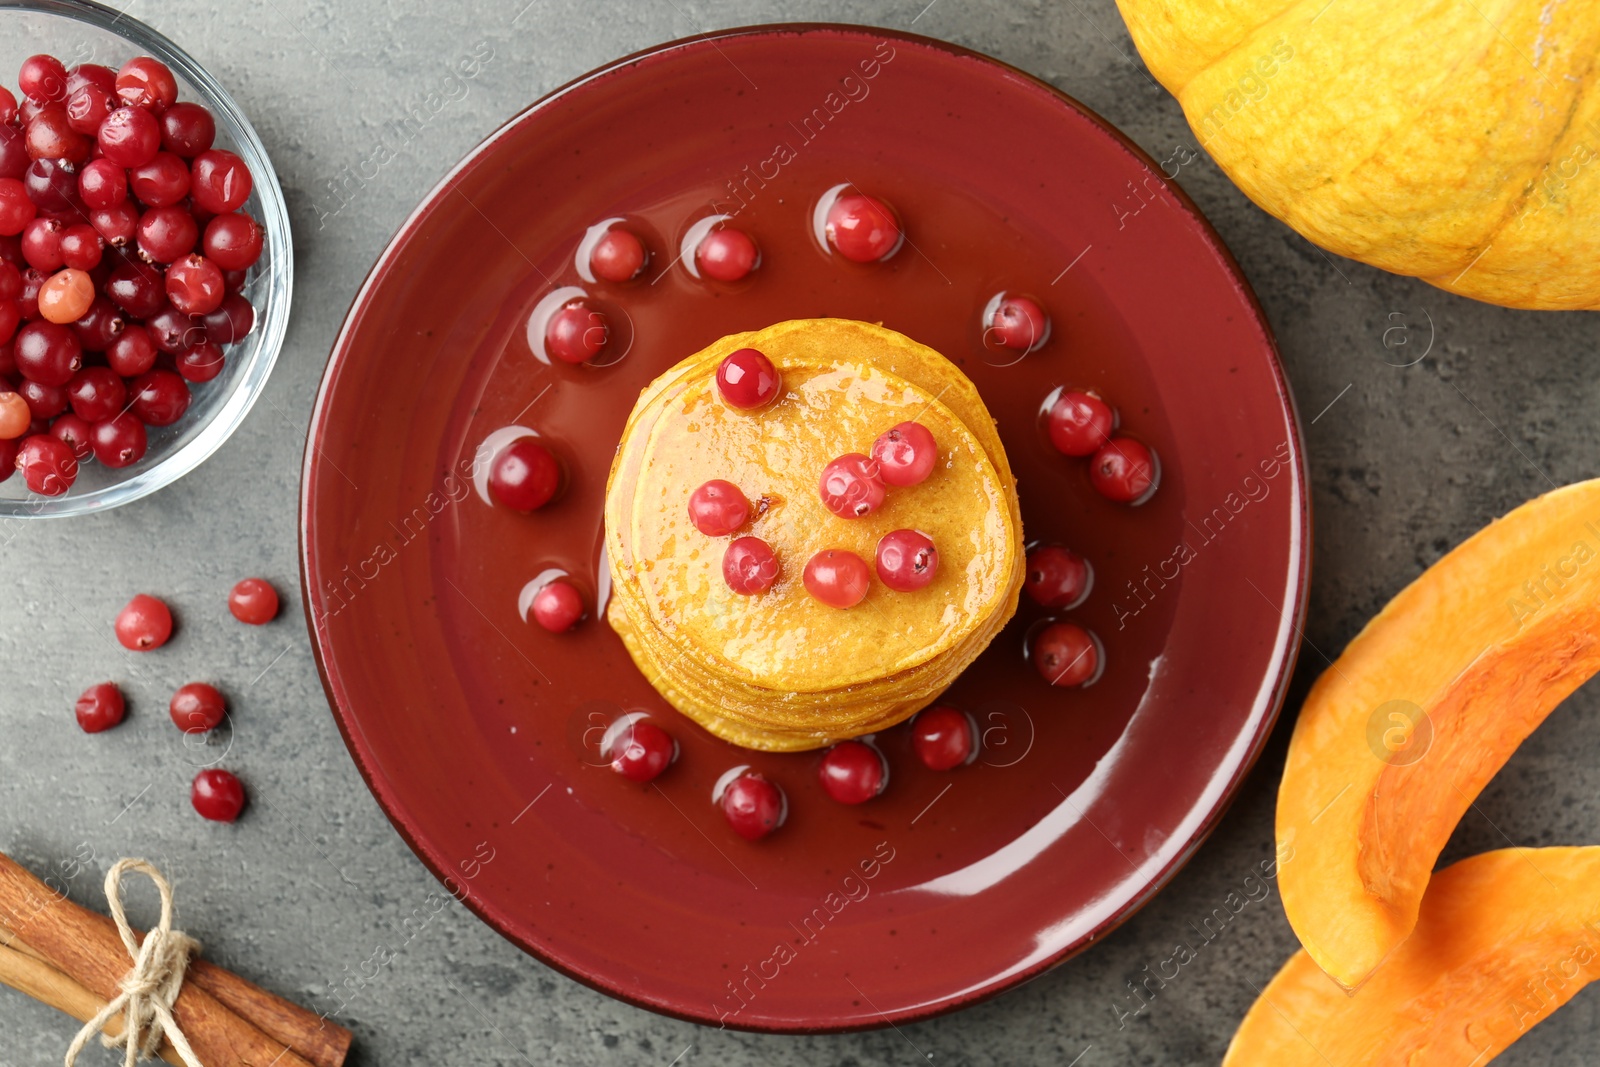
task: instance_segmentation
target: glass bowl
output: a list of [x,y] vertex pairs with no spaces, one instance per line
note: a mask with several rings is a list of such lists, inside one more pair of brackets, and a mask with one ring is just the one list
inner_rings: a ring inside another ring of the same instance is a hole
[[145,24],[89,0],[0,0],[0,82],[17,94],[16,75],[24,58],[37,53],[51,53],[68,66],[94,62],[116,69],[136,55],[151,55],[170,67],[179,85],[179,99],[201,103],[210,109],[216,121],[216,146],[234,152],[247,163],[253,178],[253,191],[241,210],[260,222],[265,233],[263,254],[249,272],[243,293],[256,308],[255,328],[246,338],[226,347],[224,371],[210,382],[192,384],[192,401],[184,416],[171,426],[148,428],[148,450],[140,462],[114,470],[90,459],[81,464],[75,484],[65,495],[50,497],[32,493],[17,474],[0,483],[0,519],[61,517],[102,511],[139,499],[175,481],[209,457],[239,426],[264,387],[285,335],[292,287],[293,260],[289,220],[282,192],[264,147],[242,111],[224,88],[185,51]]

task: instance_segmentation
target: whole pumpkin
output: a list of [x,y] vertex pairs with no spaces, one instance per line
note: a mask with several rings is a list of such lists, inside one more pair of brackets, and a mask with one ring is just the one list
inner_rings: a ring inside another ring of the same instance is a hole
[[1152,74],[1177,97],[1201,145],[1252,200],[1317,244],[1331,251],[1471,297],[1516,308],[1600,309],[1600,83],[1600,0],[1117,0],[1130,33]]

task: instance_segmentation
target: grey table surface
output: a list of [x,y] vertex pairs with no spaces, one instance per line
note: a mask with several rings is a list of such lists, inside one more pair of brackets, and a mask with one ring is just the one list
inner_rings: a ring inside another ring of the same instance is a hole
[[[98,907],[103,870],[119,855],[148,855],[177,876],[181,922],[216,960],[295,1000],[324,1002],[437,886],[370,797],[339,739],[314,667],[297,592],[296,499],[303,439],[315,390],[339,322],[367,270],[410,209],[474,143],[549,89],[622,54],[706,29],[774,21],[843,21],[914,30],[989,53],[1047,80],[1104,115],[1159,159],[1193,141],[1176,103],[1145,75],[1111,0],[787,0],[514,0],[426,3],[415,0],[246,0],[228,5],[132,0],[129,10],[190,49],[243,103],[274,158],[296,225],[297,292],[287,345],[265,395],[238,433],[204,467],[157,496],[101,517],[6,527],[0,558],[0,848],[38,869],[76,870],[71,895]],[[1306,426],[1314,497],[1314,581],[1299,672],[1283,720],[1217,831],[1163,893],[1103,943],[1038,980],[983,1005],[919,1025],[839,1036],[758,1036],[700,1028],[613,1001],[543,967],[453,903],[350,1001],[342,1021],[357,1034],[352,1064],[758,1064],[1215,1064],[1256,991],[1296,946],[1275,895],[1250,906],[1136,1017],[1118,1021],[1129,981],[1163,958],[1271,852],[1273,799],[1293,712],[1313,677],[1386,599],[1475,528],[1540,491],[1594,474],[1600,454],[1599,318],[1499,310],[1324,254],[1251,204],[1204,158],[1180,178],[1238,258],[1271,319]],[[1578,692],[1523,746],[1466,817],[1444,859],[1502,846],[1585,843],[1600,837],[1595,690]],[[171,674],[228,679],[238,715],[229,762],[246,770],[254,805],[234,828],[203,825],[187,805],[187,778],[216,751],[187,751],[158,729]],[[494,58],[340,210],[329,188],[405,110],[442,88],[453,64],[484,41]],[[136,586],[166,593],[185,618],[158,680],[105,639],[106,624]],[[0,1067],[58,1063],[74,1026],[55,1012],[0,989]],[[1592,1063],[1600,997],[1587,991],[1512,1048],[1501,1062],[1526,1065]],[[125,682],[134,709],[129,725],[87,744],[69,710],[82,686],[109,676]],[[245,634],[226,617],[225,590],[248,573],[269,577],[289,596],[279,622]]]

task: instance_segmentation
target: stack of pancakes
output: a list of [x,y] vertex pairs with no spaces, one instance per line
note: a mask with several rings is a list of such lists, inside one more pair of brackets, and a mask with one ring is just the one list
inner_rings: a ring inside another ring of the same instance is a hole
[[[607,616],[640,669],[669,703],[719,737],[748,748],[778,751],[811,749],[889,727],[933,701],[990,642],[1015,612],[1025,563],[1016,486],[992,419],[973,384],[941,354],[889,329],[851,320],[818,319],[785,322],[756,332],[728,336],[674,366],[644,390],[625,427],[606,492],[606,543],[613,586]],[[884,505],[867,517],[845,520],[824,507],[817,488],[823,466],[841,454],[868,452],[879,434],[906,420],[919,422],[933,433],[940,458],[925,482],[889,489]],[[834,609],[810,597],[800,578],[807,560],[824,549],[849,549],[871,565],[879,537],[901,527],[929,534],[939,553],[938,573],[928,587],[912,592],[893,592],[874,577],[866,599],[851,609]],[[720,398],[715,375],[723,357],[746,346],[764,352],[783,376],[777,400],[756,412],[734,409]],[[707,537],[690,522],[687,504],[692,491],[712,478],[734,482],[752,504],[750,523],[729,537]],[[758,536],[776,551],[781,573],[770,590],[750,597],[731,592],[722,575],[722,558],[730,539]]]

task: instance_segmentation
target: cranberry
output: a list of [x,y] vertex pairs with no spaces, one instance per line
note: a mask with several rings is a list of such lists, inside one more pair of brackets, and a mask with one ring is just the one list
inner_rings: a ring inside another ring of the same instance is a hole
[[945,705],[930,707],[919,713],[912,722],[912,746],[918,758],[932,770],[947,770],[971,762],[976,755],[978,746],[977,731],[970,717],[959,710]]
[[78,271],[89,271],[100,265],[104,252],[104,241],[96,230],[88,223],[69,225],[60,237],[59,248],[63,265]]
[[123,249],[135,240],[140,216],[136,206],[130,201],[125,201],[103,208],[93,209],[89,215],[90,223],[109,246]]
[[22,181],[15,178],[0,177],[0,234],[9,235],[21,234],[36,218],[37,210]]
[[91,139],[73,129],[65,107],[52,105],[42,110],[27,123],[25,130],[27,151],[32,159],[65,160],[77,164],[87,160],[91,143]]
[[203,326],[206,339],[220,345],[232,344],[241,340],[252,331],[255,319],[254,307],[247,299],[235,292],[229,292],[217,309],[203,317]]
[[126,378],[136,377],[151,369],[156,361],[158,350],[145,327],[138,324],[128,324],[106,350],[107,364],[115,371]]
[[[191,192],[191,176],[189,168],[181,158],[169,152],[158,152],[150,160],[129,170],[129,180],[134,195],[143,203],[152,208],[176,206]],[[195,222],[191,216],[191,228]]]
[[209,110],[202,105],[190,102],[180,102],[170,106],[160,115],[161,143],[164,149],[186,159],[192,159],[211,147],[215,138],[215,121]]
[[20,301],[14,299],[0,298],[0,344],[9,346],[22,321],[22,310]]
[[1066,687],[1083,686],[1094,678],[1099,670],[1099,649],[1091,635],[1080,626],[1069,622],[1056,622],[1044,628],[1034,639],[1031,651],[1031,657],[1039,674],[1052,685]]
[[115,110],[115,99],[113,95],[95,85],[85,85],[71,92],[65,108],[68,123],[73,131],[82,135],[96,135],[105,119]]
[[135,651],[149,651],[164,645],[172,633],[173,623],[170,611],[165,603],[149,594],[139,594],[132,598],[117,616],[115,627],[117,639],[125,648]]
[[74,710],[77,723],[85,733],[99,733],[123,722],[126,708],[124,696],[115,684],[107,682],[91,686],[77,699]]
[[141,262],[125,262],[114,269],[106,284],[105,291],[110,300],[129,315],[137,319],[150,319],[166,306],[164,275],[157,269]]
[[25,228],[22,235],[22,252],[31,267],[47,274],[59,269],[63,264],[61,249],[61,240],[68,227],[60,218],[44,216],[35,218]]
[[1046,417],[1046,429],[1051,442],[1058,451],[1067,456],[1082,457],[1091,455],[1109,441],[1116,424],[1116,413],[1097,393],[1083,391],[1062,392],[1051,406]]
[[902,487],[918,484],[929,476],[938,459],[938,446],[932,434],[923,424],[915,422],[903,422],[886,431],[875,440],[870,456],[877,464],[879,477],[888,485]]
[[130,60],[118,71],[115,83],[117,94],[124,103],[158,113],[163,112],[175,103],[178,93],[177,83],[171,71],[159,61],[147,56],[141,56]]
[[122,378],[108,367],[87,366],[76,373],[67,387],[68,396],[74,413],[89,423],[104,421],[117,415],[127,400],[127,391]]
[[71,448],[76,459],[81,463],[89,459],[92,454],[92,447],[90,441],[92,430],[91,424],[75,414],[68,412],[56,417],[50,424],[50,433],[67,444]]
[[179,688],[172,697],[169,706],[170,717],[175,725],[185,733],[203,733],[215,728],[225,719],[226,705],[222,694],[214,687],[205,683],[189,683]]
[[857,453],[849,453],[833,460],[824,467],[819,484],[819,491],[823,504],[836,515],[849,519],[866,517],[882,505],[885,497],[885,487],[876,462],[870,458]]
[[24,438],[19,445],[15,463],[30,490],[46,496],[56,496],[66,493],[74,483],[78,470],[78,462],[70,446],[48,433],[36,433]]
[[731,482],[717,479],[704,483],[691,494],[688,506],[691,521],[700,532],[715,537],[730,534],[742,527],[749,518],[750,506],[742,491]]
[[545,505],[556,495],[561,483],[561,468],[553,454],[543,445],[531,438],[522,438],[502,448],[493,458],[488,481],[490,491],[495,500],[504,506],[520,512],[530,512]]
[[177,356],[205,340],[203,323],[166,305],[146,319],[145,325],[157,347],[162,351]]
[[617,773],[633,781],[648,782],[659,776],[677,758],[678,748],[676,741],[663,729],[645,719],[631,719],[618,733],[603,755],[609,760],[611,768]]
[[725,227],[709,233],[700,243],[694,253],[700,270],[703,274],[718,281],[729,282],[738,281],[751,273],[759,264],[759,252],[754,241],[742,231]]
[[191,789],[191,802],[197,813],[207,820],[231,823],[237,819],[244,806],[246,798],[244,788],[238,777],[226,770],[218,768],[202,769],[195,777]]
[[609,327],[606,317],[600,312],[580,303],[573,303],[560,309],[552,315],[546,326],[545,345],[548,352],[562,361],[575,364],[583,363],[599,354],[609,340]]
[[33,161],[27,151],[25,131],[21,127],[0,124],[0,178],[22,180]]
[[40,212],[77,215],[83,210],[78,188],[78,169],[68,160],[49,158],[34,160],[28,167],[22,178],[28,194]]
[[42,54],[30,56],[22,63],[19,74],[19,87],[28,99],[40,103],[46,103],[63,100],[67,92],[67,72],[61,61],[52,56]]
[[823,789],[836,801],[846,804],[858,804],[880,795],[888,784],[888,770],[886,762],[877,748],[858,740],[847,740],[835,744],[824,754],[819,769],[819,776]]
[[1120,437],[1109,441],[1095,454],[1090,463],[1090,478],[1095,488],[1104,496],[1113,501],[1137,504],[1147,498],[1156,483],[1157,469],[1155,457],[1145,445],[1130,438]]
[[213,342],[203,338],[177,355],[176,366],[179,373],[190,382],[201,383],[211,381],[221,373],[225,366],[225,356],[220,346]]
[[1031,598],[1041,606],[1053,609],[1069,609],[1080,604],[1088,592],[1091,578],[1089,566],[1081,556],[1059,545],[1045,545],[1032,550],[1027,556],[1024,586]]
[[[129,381],[127,388],[132,400],[131,411],[148,426],[166,426],[177,422],[189,407],[191,396],[188,384],[180,375],[169,370],[153,369]],[[80,375],[96,370],[102,370],[106,368],[86,368]]]
[[58,416],[67,409],[69,401],[65,387],[44,385],[30,380],[24,380],[19,385],[18,392],[25,399],[35,420],[48,420]]
[[646,251],[640,239],[631,231],[617,227],[607,229],[590,252],[590,268],[594,275],[603,280],[614,282],[625,282],[637,276],[643,269],[646,259]]
[[39,318],[37,300],[38,292],[49,278],[44,273],[30,266],[23,274],[23,293],[18,299],[18,306],[24,319],[30,321]]
[[1046,315],[1037,302],[1025,296],[1004,296],[994,310],[990,322],[986,324],[985,339],[1001,346],[1025,353],[1035,350],[1047,340],[1049,324]]
[[0,439],[0,482],[4,482],[16,472],[16,459],[20,443],[17,439]]
[[108,420],[94,424],[91,441],[96,459],[105,466],[116,469],[129,466],[143,458],[147,448],[147,437],[144,424],[134,415],[128,412],[123,412]]
[[84,350],[90,352],[105,352],[128,327],[127,319],[104,295],[95,297],[88,309],[72,326]]
[[21,328],[16,337],[16,359],[19,370],[26,378],[44,385],[65,386],[82,365],[82,347],[75,334],[66,326],[55,323],[35,321]]
[[886,259],[899,247],[902,237],[901,228],[893,213],[883,202],[860,193],[848,193],[838,197],[828,209],[825,226],[826,238],[842,256],[854,262],[867,263]]
[[102,158],[89,161],[78,174],[79,194],[86,207],[91,209],[109,207],[123,202],[127,199],[128,189],[125,170],[107,159]]
[[250,216],[238,213],[217,215],[206,225],[202,245],[205,254],[223,270],[245,270],[259,259],[264,246],[264,232],[259,224]]
[[238,210],[247,201],[252,189],[252,178],[246,164],[235,154],[224,150],[210,149],[195,156],[192,165],[192,181],[193,199],[196,206],[214,215],[220,215]]
[[851,551],[840,549],[829,549],[817,553],[808,562],[803,573],[803,584],[812,597],[824,604],[839,609],[847,609],[858,604],[866,597],[870,583],[870,570],[865,561]]
[[230,592],[228,604],[230,611],[237,620],[251,625],[263,625],[273,620],[279,612],[279,596],[271,584],[261,578],[247,578],[237,583]]
[[74,323],[88,311],[95,298],[95,286],[88,273],[82,270],[64,268],[52,275],[41,288],[36,299],[41,317],[52,323],[64,325]]
[[[150,164],[161,150],[162,136],[159,122],[149,111],[138,107],[123,106],[111,112],[99,126],[98,137],[103,158],[118,166],[129,169],[140,168]],[[175,160],[181,158],[174,154],[169,157]]]
[[584,617],[585,609],[581,595],[570,582],[554,580],[545,585],[535,596],[531,608],[532,614],[540,626],[552,633],[563,633],[573,628]]
[[779,373],[769,358],[754,348],[745,348],[734,351],[722,360],[717,372],[718,390],[726,402],[735,408],[747,410],[763,407],[779,393],[781,382]]
[[786,811],[786,801],[780,788],[758,772],[746,771],[728,784],[717,800],[731,828],[742,837],[752,841],[760,839],[782,824]]
[[0,124],[11,124],[17,116],[18,107],[16,98],[10,90],[0,85]]
[[69,69],[65,88],[68,96],[85,86],[92,86],[114,96],[116,88],[115,82],[116,72],[99,64],[81,64]]
[[779,563],[771,547],[762,539],[752,536],[744,536],[730,542],[723,556],[722,571],[726,583],[734,593],[742,595],[755,595],[766,592],[775,583],[780,571]]
[[0,300],[14,300],[21,296],[23,285],[20,271],[15,265],[0,259]]
[[179,259],[168,268],[165,281],[167,295],[173,306],[181,312],[193,316],[202,316],[216,310],[221,304],[226,291],[222,272],[216,264],[204,256],[191,254]]
[[149,260],[156,263],[171,263],[193,249],[199,236],[198,227],[192,215],[181,207],[168,205],[151,208],[139,217],[137,233],[138,248]]
[[876,570],[881,581],[892,590],[900,592],[916,591],[928,585],[937,574],[938,554],[932,540],[922,532],[906,529],[893,530],[881,538],[876,549]]
[[241,293],[248,279],[248,273],[244,270],[227,270],[224,275],[228,293]]
[[12,391],[0,392],[0,439],[11,440],[24,436],[28,431],[33,421],[33,415],[24,397],[19,393]]

